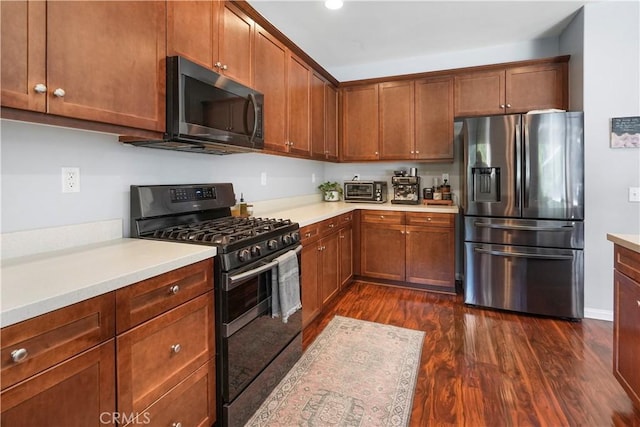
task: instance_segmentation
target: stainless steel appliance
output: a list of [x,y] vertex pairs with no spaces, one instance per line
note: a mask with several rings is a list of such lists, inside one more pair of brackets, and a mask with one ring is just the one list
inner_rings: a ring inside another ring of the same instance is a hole
[[465,302],[469,304],[528,313],[578,319],[583,317],[584,177],[583,114],[578,112],[499,116],[465,119],[463,125],[465,177],[464,215],[465,263]]
[[178,56],[167,57],[166,104],[166,131],[163,140],[127,141],[134,145],[165,149],[213,154],[227,154],[264,149],[263,130],[263,95],[249,88],[215,72]]
[[364,181],[357,180],[353,181],[344,181],[344,201],[348,202],[386,203],[387,199],[387,181]]
[[214,260],[215,316],[216,353],[218,417],[222,426],[242,426],[295,363],[302,354],[301,311],[294,313],[286,323],[271,316],[271,272],[277,266],[276,258],[290,250],[301,251],[299,225],[289,220],[276,219],[232,217],[229,211],[235,200],[232,184],[218,184],[143,186],[131,186],[131,236],[135,237],[216,246],[218,253]]
[[397,204],[418,204],[420,196],[420,177],[415,175],[406,176],[403,174],[392,176],[393,198],[390,203]]

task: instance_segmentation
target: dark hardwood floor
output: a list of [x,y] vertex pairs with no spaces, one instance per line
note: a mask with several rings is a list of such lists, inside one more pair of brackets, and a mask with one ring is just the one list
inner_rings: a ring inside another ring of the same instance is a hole
[[331,303],[318,318],[304,330],[304,348],[308,346],[335,314],[426,331],[410,426],[640,426],[640,408],[635,408],[612,374],[612,322],[588,319],[575,322],[508,313],[464,306],[461,297],[355,282]]

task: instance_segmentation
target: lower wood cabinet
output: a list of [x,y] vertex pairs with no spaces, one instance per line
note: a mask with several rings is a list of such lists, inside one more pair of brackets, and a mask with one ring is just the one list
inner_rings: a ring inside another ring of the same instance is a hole
[[[349,284],[349,283],[353,278],[354,271],[353,270],[353,227],[349,222],[349,225],[344,227],[339,230],[339,248],[340,270],[339,268],[340,276],[340,286],[341,288]],[[352,216],[349,214],[348,221],[352,221]]]
[[615,244],[614,251],[614,318],[613,373],[635,404],[640,408],[640,274],[640,254]]
[[114,340],[112,339],[100,345],[71,358],[16,385],[2,391],[2,412],[0,418],[0,425],[16,427],[50,426],[54,427],[115,425],[117,420],[115,401],[115,385]]
[[366,211],[362,213],[361,258],[361,276],[399,282],[406,282],[417,286],[425,285],[430,289],[453,292],[455,288],[454,239],[454,214],[387,211]]

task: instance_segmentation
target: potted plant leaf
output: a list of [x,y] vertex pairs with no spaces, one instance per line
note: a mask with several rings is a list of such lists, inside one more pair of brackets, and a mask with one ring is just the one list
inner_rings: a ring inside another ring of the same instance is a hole
[[318,189],[323,193],[323,197],[325,201],[339,201],[341,196],[343,192],[342,186],[337,182],[333,182],[327,181],[318,186]]

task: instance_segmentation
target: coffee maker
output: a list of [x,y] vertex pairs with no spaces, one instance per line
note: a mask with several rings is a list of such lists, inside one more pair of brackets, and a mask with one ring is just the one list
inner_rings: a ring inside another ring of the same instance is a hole
[[394,176],[392,177],[393,197],[390,203],[399,204],[419,204],[420,186],[420,178],[417,174],[417,168],[411,168],[409,174],[405,171],[394,171]]

